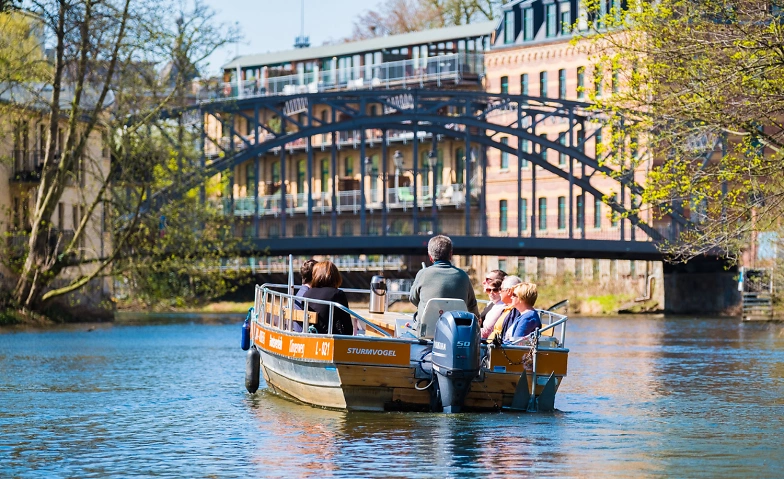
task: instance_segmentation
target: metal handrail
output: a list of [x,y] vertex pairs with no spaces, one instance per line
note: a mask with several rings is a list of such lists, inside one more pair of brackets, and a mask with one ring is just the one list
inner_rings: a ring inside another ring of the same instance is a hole
[[[275,307],[275,299],[277,296],[279,305],[278,314],[281,326],[289,325],[281,329],[292,332],[293,312],[292,306],[295,301],[302,302],[304,311],[308,311],[308,307],[309,303],[329,305],[329,321],[327,334],[333,334],[333,325],[334,309],[337,308],[345,312],[354,318],[369,326],[374,330],[380,334],[387,337],[393,337],[389,333],[367,320],[349,308],[335,302],[303,297],[299,297],[293,294],[283,293],[271,290],[270,287],[280,287],[289,288],[289,285],[271,284],[267,283],[256,287],[256,302],[258,302],[259,289],[262,291],[262,295],[261,308],[266,316],[267,295],[271,296],[273,308]],[[286,318],[283,312],[283,299],[288,299],[289,312],[288,323],[286,323]],[[307,321],[303,321],[303,334],[309,334],[306,327]],[[293,286],[293,288],[301,289],[301,286]],[[255,317],[257,323],[258,321],[258,311]]]
[[565,346],[565,334],[566,330],[565,323],[569,320],[567,316],[543,310],[535,310],[540,314],[548,314],[552,318],[554,316],[560,317],[555,322],[551,322],[523,337],[511,342],[512,345],[517,345],[524,341],[531,340],[534,336],[537,338],[541,337],[542,333],[551,329],[553,329],[557,326],[562,325],[560,332],[559,347],[564,348]]

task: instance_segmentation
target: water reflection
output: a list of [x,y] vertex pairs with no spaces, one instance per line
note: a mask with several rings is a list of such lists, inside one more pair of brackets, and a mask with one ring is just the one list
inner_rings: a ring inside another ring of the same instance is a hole
[[90,332],[84,327],[0,335],[0,477],[124,477],[132,475],[189,477],[323,477],[503,477],[527,475],[581,477],[780,477],[784,462],[779,452],[784,424],[784,326],[777,324],[741,324],[734,320],[644,317],[571,320],[568,340],[571,350],[569,373],[559,393],[554,414],[494,413],[490,414],[356,413],[323,410],[284,400],[265,390],[251,396],[243,391],[244,356],[238,348],[240,317],[177,320],[174,316],[151,324],[103,325]]

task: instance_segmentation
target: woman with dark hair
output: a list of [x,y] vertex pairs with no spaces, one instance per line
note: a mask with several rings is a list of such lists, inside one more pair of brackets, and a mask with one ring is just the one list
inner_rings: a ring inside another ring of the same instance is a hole
[[[347,297],[344,292],[338,289],[342,283],[342,278],[337,267],[331,261],[323,261],[313,265],[311,286],[302,297],[333,302],[348,307]],[[353,324],[349,314],[338,308],[333,308],[333,334],[348,335],[353,335]],[[316,329],[320,334],[327,334],[329,329],[329,316],[330,306],[326,304],[308,303],[308,309],[318,314]]]

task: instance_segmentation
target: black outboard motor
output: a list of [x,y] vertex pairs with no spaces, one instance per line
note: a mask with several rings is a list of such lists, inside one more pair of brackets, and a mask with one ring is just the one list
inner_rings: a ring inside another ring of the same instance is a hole
[[437,376],[442,406],[445,413],[456,413],[461,411],[466,396],[470,388],[472,380],[477,376],[480,368],[480,331],[476,318],[472,313],[463,311],[452,311],[443,313],[437,323],[434,338],[432,360],[433,370]]

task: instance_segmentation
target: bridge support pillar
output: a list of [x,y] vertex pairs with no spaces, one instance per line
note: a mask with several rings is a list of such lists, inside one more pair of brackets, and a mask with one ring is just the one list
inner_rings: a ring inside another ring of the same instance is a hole
[[741,303],[740,294],[737,290],[737,266],[730,266],[724,261],[716,259],[705,259],[695,258],[687,263],[679,264],[664,263],[664,309],[667,314],[734,314]]

